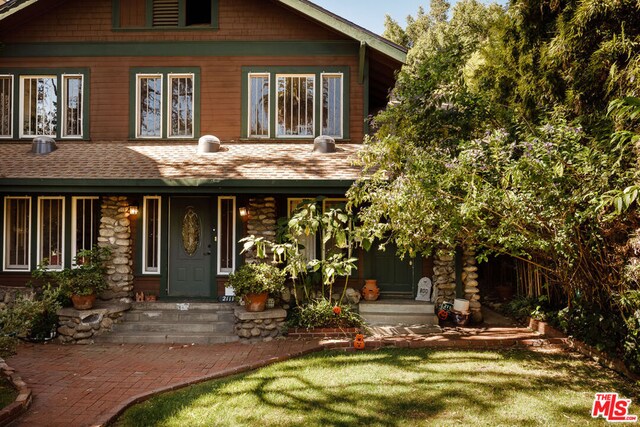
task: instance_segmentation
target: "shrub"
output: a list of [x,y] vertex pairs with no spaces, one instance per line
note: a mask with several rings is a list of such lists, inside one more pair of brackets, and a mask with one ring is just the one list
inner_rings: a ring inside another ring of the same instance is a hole
[[292,311],[288,322],[288,326],[293,327],[311,328],[334,327],[340,328],[355,327],[361,327],[365,325],[359,314],[355,313],[351,307],[347,305],[340,307],[340,310],[334,310],[337,306],[327,299],[322,298],[317,300],[310,301],[304,305],[295,307]]
[[286,277],[284,272],[272,265],[264,263],[258,263],[256,264],[246,264],[229,276],[229,286],[233,288],[237,296],[241,297],[250,293],[258,294],[266,291],[270,293],[280,292],[284,287]]

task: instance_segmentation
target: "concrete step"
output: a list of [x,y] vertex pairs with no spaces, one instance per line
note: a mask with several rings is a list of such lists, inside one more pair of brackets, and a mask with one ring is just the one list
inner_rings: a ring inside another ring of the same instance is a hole
[[383,299],[376,301],[361,301],[359,305],[359,313],[369,325],[438,325],[438,320],[434,310],[434,304],[430,303],[411,300],[398,300]]
[[127,322],[137,322],[141,321],[148,322],[185,322],[189,323],[202,322],[234,322],[234,316],[232,311],[225,311],[192,310],[186,311],[170,310],[133,309],[125,314],[124,319]]
[[154,321],[146,322],[125,322],[114,325],[113,332],[154,332],[177,333],[200,333],[204,334],[217,333],[232,333],[234,328],[234,323],[228,322],[197,322],[199,323],[184,322],[166,323]]
[[234,334],[205,335],[198,333],[179,333],[149,332],[143,333],[130,331],[128,332],[122,332],[111,334],[106,334],[96,337],[96,342],[126,344],[217,344],[235,342],[239,340],[238,336]]
[[236,303],[198,302],[200,301],[192,302],[162,302],[159,301],[155,302],[138,302],[132,303],[132,310],[149,310],[153,311],[162,310],[175,310],[183,312],[194,311],[211,311],[216,312],[227,311],[232,312],[237,305]]

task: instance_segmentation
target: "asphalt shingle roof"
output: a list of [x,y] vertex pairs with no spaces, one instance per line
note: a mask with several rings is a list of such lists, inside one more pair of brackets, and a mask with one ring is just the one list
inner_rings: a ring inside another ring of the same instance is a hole
[[254,180],[355,180],[361,170],[351,163],[361,145],[356,144],[341,144],[335,153],[324,154],[312,152],[313,144],[273,143],[250,143],[224,144],[219,153],[197,154],[197,143],[149,142],[120,142],[106,143],[84,142],[59,142],[57,151],[44,155],[37,155],[30,152],[31,144],[17,143],[0,143],[0,179],[25,179],[29,178],[48,179],[189,179]]

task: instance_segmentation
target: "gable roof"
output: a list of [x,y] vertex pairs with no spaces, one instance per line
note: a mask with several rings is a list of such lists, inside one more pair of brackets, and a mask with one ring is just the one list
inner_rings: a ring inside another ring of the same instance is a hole
[[[406,59],[407,52],[405,48],[394,43],[370,31],[315,4],[308,0],[273,0],[274,2],[285,6],[305,16],[355,40],[399,62],[404,63]],[[40,0],[9,0],[0,5],[0,21],[38,2]]]

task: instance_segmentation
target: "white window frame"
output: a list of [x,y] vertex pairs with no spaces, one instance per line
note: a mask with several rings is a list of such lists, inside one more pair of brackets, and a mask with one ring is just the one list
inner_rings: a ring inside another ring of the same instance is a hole
[[[302,73],[297,74],[279,73],[275,75],[275,98],[274,100],[275,104],[275,128],[276,138],[285,139],[314,139],[316,135],[316,103],[317,87],[316,74]],[[280,77],[289,78],[310,78],[313,80],[312,119],[312,130],[311,135],[284,135],[278,134],[279,129],[278,122],[279,113],[278,90],[278,81]]]
[[[37,79],[41,78],[54,79],[58,84],[58,75],[52,74],[45,74],[41,75],[20,75],[19,100],[19,138],[32,138],[38,136],[46,136],[56,138],[59,130],[60,123],[56,123],[56,133],[47,135],[29,134],[25,134],[24,123],[24,90],[25,80]],[[59,110],[60,106],[58,100],[60,97],[58,93],[56,101],[57,105],[56,118],[59,117]],[[58,88],[59,93],[60,88]]]
[[[74,261],[78,251],[77,246],[77,232],[76,225],[78,217],[77,206],[77,201],[82,200],[96,200],[99,202],[99,196],[82,196],[78,197],[74,196],[72,199],[72,207],[71,230],[71,247],[72,267],[75,267],[76,265]],[[100,224],[100,219],[99,217],[96,225],[99,230]]]
[[[4,233],[3,252],[3,271],[18,271],[22,272],[31,270],[31,250],[32,216],[32,204],[31,197],[27,196],[4,196],[4,224],[3,229]],[[27,237],[27,264],[21,266],[15,265],[13,266],[9,265],[7,246],[8,238],[8,215],[7,211],[8,207],[8,200],[14,200],[17,199],[24,199],[28,200],[28,219],[27,224],[28,228]]]
[[[248,138],[259,139],[269,139],[271,136],[271,90],[272,86],[271,77],[271,73],[267,72],[254,72],[248,73],[248,91],[247,106],[248,111],[247,118],[247,134]],[[252,102],[251,104],[252,96],[252,90],[251,79],[254,77],[267,77],[268,83],[267,128],[267,135],[255,135],[251,134]]]
[[164,101],[166,94],[162,93],[160,97],[160,134],[158,135],[144,136],[140,135],[140,124],[141,116],[140,111],[141,101],[140,94],[141,84],[141,79],[146,78],[160,78],[160,88],[164,91],[164,73],[136,73],[136,83],[135,107],[136,111],[135,116],[136,119],[135,124],[135,135],[136,139],[163,139],[164,107]]
[[[144,196],[143,200],[142,231],[142,269],[141,267],[142,274],[149,275],[157,275],[161,274],[161,259],[162,251],[161,253],[162,233],[162,200],[161,196]],[[153,199],[158,201],[158,215],[157,219],[158,223],[157,244],[157,270],[147,270],[147,263],[146,265],[147,257],[147,223],[146,219],[148,206],[147,201]]]
[[322,130],[324,119],[323,113],[324,109],[323,106],[323,90],[322,92],[325,75],[327,77],[340,77],[340,135],[327,135],[334,138],[339,139],[343,139],[344,133],[344,102],[345,98],[344,89],[344,73],[340,73],[336,72],[332,73],[326,72],[328,73],[321,73],[320,92],[321,99],[320,100],[320,134],[324,135]]
[[[84,114],[83,114],[85,103],[84,95],[85,89],[84,74],[62,74],[62,101],[59,106],[62,108],[60,133],[62,138],[69,139],[82,139],[84,136]],[[81,107],[79,109],[79,125],[80,135],[68,135],[66,132],[67,110],[67,80],[80,78],[81,85],[80,92]]]
[[[305,247],[303,250],[308,261],[316,259],[317,252],[316,248],[317,244],[317,235],[318,234],[314,233],[308,236],[304,235],[298,236],[298,242],[305,244],[300,240],[307,239],[314,242],[311,247]],[[287,198],[287,218],[291,218],[293,213],[295,209],[292,209],[292,203],[295,203],[297,208],[298,205],[306,201],[314,201],[314,198],[296,197],[292,198]]]
[[14,97],[15,93],[14,86],[15,82],[14,81],[14,75],[8,74],[0,74],[0,78],[10,78],[10,97],[11,101],[9,105],[9,134],[5,135],[0,134],[0,139],[13,139],[13,133],[14,109],[15,101]]
[[42,213],[42,202],[46,200],[61,200],[62,211],[61,214],[61,233],[60,262],[60,267],[48,266],[47,270],[57,271],[64,269],[65,263],[65,228],[66,224],[65,217],[65,196],[42,196],[38,197],[37,220],[37,254],[36,258],[39,265],[43,260],[41,247],[42,241],[42,229],[41,225]]
[[[217,245],[216,249],[217,253],[217,275],[228,275],[235,271],[236,265],[236,233],[237,217],[236,213],[237,205],[235,196],[219,196],[217,205]],[[221,214],[222,200],[232,200],[232,254],[232,269],[221,269],[221,255],[222,233],[222,218]]]
[[[169,73],[167,76],[167,92],[166,97],[167,103],[167,120],[166,127],[167,137],[170,139],[187,139],[194,138],[195,130],[195,102],[196,90],[195,73]],[[172,89],[171,85],[174,78],[191,78],[192,82],[191,112],[192,117],[191,130],[191,134],[187,135],[171,135],[172,131],[171,121],[172,117],[171,111],[172,107],[172,103],[170,102],[172,95]]]

